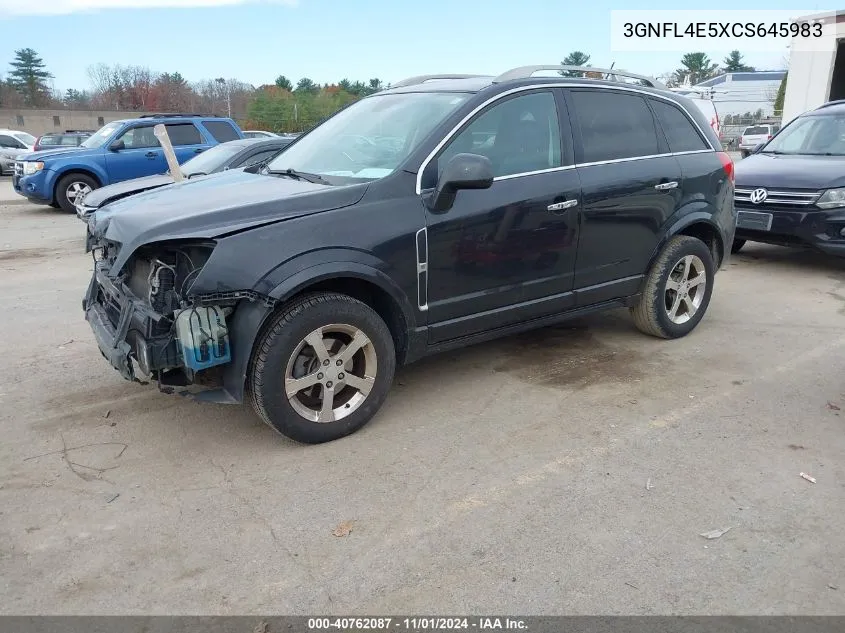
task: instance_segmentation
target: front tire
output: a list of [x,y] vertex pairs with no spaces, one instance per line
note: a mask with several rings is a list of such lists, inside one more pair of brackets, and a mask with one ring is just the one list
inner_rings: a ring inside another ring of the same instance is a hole
[[372,308],[350,296],[334,293],[313,293],[296,300],[275,315],[259,340],[250,370],[250,389],[253,406],[257,414],[276,431],[297,442],[313,444],[335,440],[355,432],[369,422],[382,405],[393,381],[396,363],[394,343],[389,328]]
[[736,254],[743,248],[746,243],[746,239],[734,239],[732,244],[731,251],[732,254]]
[[636,327],[644,333],[663,338],[679,338],[686,335],[694,329],[704,316],[712,294],[715,269],[710,249],[698,238],[681,235],[671,238],[662,251],[649,272],[643,293],[631,311]]
[[61,178],[56,185],[55,199],[62,210],[71,213],[75,213],[75,200],[85,195],[91,191],[99,187],[98,183],[91,177],[85,174],[79,173],[71,173]]

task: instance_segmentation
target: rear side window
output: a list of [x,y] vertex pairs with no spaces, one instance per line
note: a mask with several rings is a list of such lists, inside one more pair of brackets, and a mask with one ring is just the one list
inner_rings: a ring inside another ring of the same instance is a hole
[[574,103],[577,123],[581,133],[583,149],[582,162],[594,162],[654,155],[659,153],[658,140],[653,117],[644,99],[636,95],[599,91],[573,91],[572,98]]
[[708,147],[688,117],[677,107],[662,100],[650,99],[653,108],[658,121],[667,139],[670,151],[675,152],[706,150]]
[[74,147],[79,145],[79,136],[60,136],[59,139],[59,144],[65,146],[74,146]]
[[166,130],[173,146],[178,146],[202,144],[203,142],[202,136],[194,125],[190,123],[185,123],[181,124],[166,124]]
[[54,136],[42,136],[38,144],[45,146],[50,145],[60,145],[60,137]]
[[216,141],[220,143],[226,142],[240,138],[238,134],[232,125],[225,121],[204,121],[203,124]]

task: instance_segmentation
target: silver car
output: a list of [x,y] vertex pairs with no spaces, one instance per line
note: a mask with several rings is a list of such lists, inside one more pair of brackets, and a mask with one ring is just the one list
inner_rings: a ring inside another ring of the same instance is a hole
[[25,132],[14,130],[0,129],[0,175],[12,175],[14,168],[14,162],[19,155],[33,151],[33,148],[36,142],[36,138]]

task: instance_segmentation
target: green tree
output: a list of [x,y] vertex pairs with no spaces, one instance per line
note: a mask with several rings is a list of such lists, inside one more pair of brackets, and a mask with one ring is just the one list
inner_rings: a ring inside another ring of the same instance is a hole
[[723,68],[724,72],[750,72],[755,70],[754,67],[744,64],[742,57],[743,57],[738,50],[732,50],[729,54],[723,61]]
[[381,80],[377,78],[373,78],[369,80],[367,87],[368,94],[372,94],[379,91],[383,89],[383,84]]
[[718,65],[712,62],[706,54],[702,52],[686,53],[681,60],[682,67],[676,70],[675,73],[678,82],[682,84],[687,82],[693,86],[716,75],[718,71]]
[[[562,65],[575,66],[585,66],[589,63],[591,56],[581,51],[576,50],[568,54],[561,63]],[[579,73],[571,71],[559,71],[559,74],[563,76],[580,76]]]
[[277,87],[293,92],[293,85],[291,81],[287,77],[283,75],[279,75],[274,82]]
[[313,81],[309,78],[305,77],[299,80],[296,86],[296,92],[305,93],[316,94],[319,90],[319,86]]
[[53,77],[46,69],[44,62],[33,49],[29,48],[15,50],[15,58],[9,65],[13,68],[9,73],[9,82],[24,98],[25,104],[31,106],[42,105],[50,100],[50,92],[46,81]]
[[352,94],[352,84],[346,77],[337,84],[340,89],[345,92]]
[[785,97],[785,93],[787,82],[788,73],[786,73],[783,78],[778,89],[774,103],[773,107],[775,115],[781,114],[782,116]]
[[66,91],[62,99],[63,102],[66,106],[71,108],[76,107],[83,107],[88,105],[90,101],[90,97],[86,92],[77,90],[69,87]]

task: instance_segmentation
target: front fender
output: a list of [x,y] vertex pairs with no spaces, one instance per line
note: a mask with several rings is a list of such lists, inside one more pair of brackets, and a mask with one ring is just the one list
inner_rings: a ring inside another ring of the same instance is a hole
[[99,182],[101,186],[110,184],[108,174],[104,166],[93,160],[84,162],[77,160],[71,161],[61,161],[61,163],[50,168],[55,172],[56,176],[55,182],[65,174],[73,172],[85,172],[94,176]]
[[[408,328],[416,327],[416,321],[411,304],[406,294],[391,277],[377,267],[380,263],[376,257],[368,256],[373,262],[366,263],[349,259],[349,254],[342,251],[337,255],[333,256],[330,262],[318,263],[306,263],[307,256],[295,259],[276,270],[263,280],[261,286],[273,288],[267,294],[278,301],[284,302],[310,286],[323,281],[338,278],[354,278],[374,284],[389,295],[400,308]],[[285,272],[293,269],[300,269],[296,272],[286,276]],[[322,259],[331,253],[321,252]],[[355,252],[355,256],[361,258],[363,253]]]

